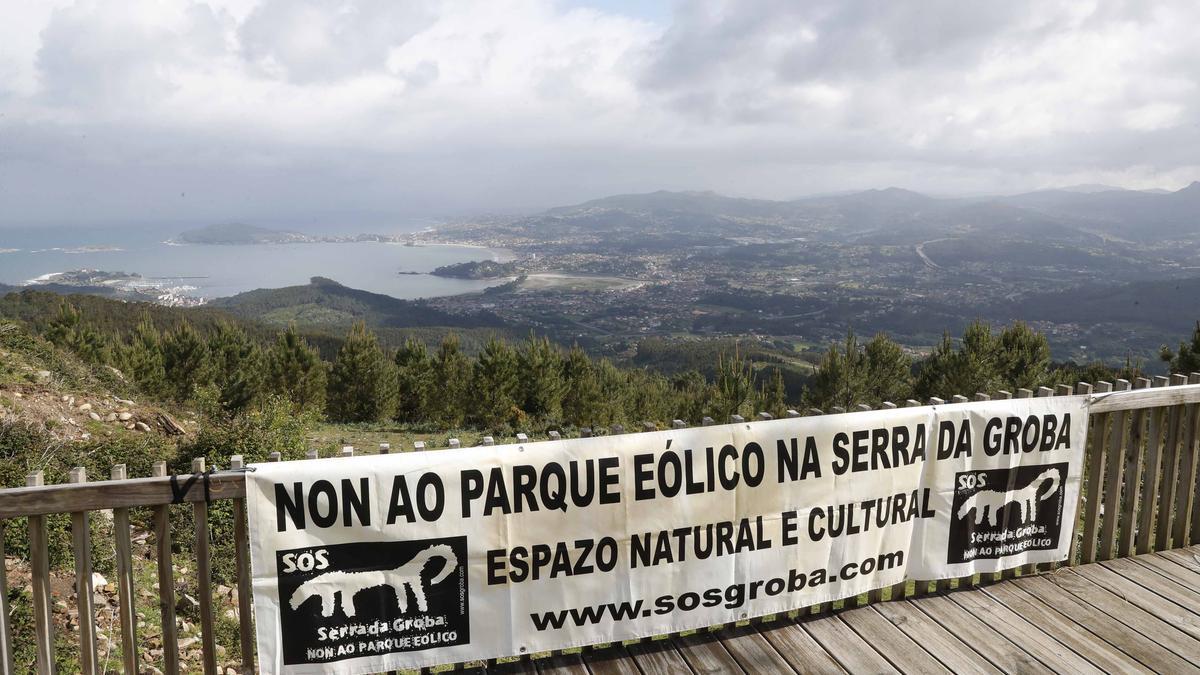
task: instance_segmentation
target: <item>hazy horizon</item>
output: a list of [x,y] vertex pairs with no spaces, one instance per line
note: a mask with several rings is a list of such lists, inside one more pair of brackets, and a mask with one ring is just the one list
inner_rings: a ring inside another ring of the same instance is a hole
[[612,195],[669,190],[779,200],[894,186],[936,196],[1007,194],[1085,184],[1176,191],[1200,177],[1200,44],[1188,34],[1200,21],[1200,5],[1182,0],[1155,2],[807,3],[568,1],[425,2],[243,0],[0,3],[0,226],[156,224],[183,227],[229,221],[313,229],[335,224],[358,229],[420,219],[523,213]]

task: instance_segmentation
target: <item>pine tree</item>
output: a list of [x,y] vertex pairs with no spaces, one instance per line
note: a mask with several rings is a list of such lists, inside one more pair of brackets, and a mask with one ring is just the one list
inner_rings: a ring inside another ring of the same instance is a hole
[[755,410],[761,412],[766,412],[777,418],[786,416],[787,411],[786,392],[782,369],[778,367],[772,367],[770,376],[762,381],[756,399]]
[[161,335],[148,317],[143,317],[135,329],[128,344],[122,351],[122,366],[132,378],[142,392],[155,398],[166,395],[166,379]]
[[398,385],[398,393],[397,420],[410,423],[424,421],[430,417],[430,395],[434,379],[434,367],[425,343],[410,336],[397,351],[395,357]]
[[324,410],[326,395],[326,365],[321,360],[318,352],[307,343],[293,324],[279,334],[266,355],[266,390],[286,396],[298,410]]
[[731,415],[739,414],[750,400],[754,392],[753,372],[750,363],[741,356],[736,346],[733,355],[719,354],[716,381],[716,400],[713,405],[721,422],[727,421]]
[[58,317],[47,326],[44,334],[46,339],[57,346],[70,350],[87,363],[104,363],[108,361],[108,347],[107,340],[89,324],[82,319],[82,315],[74,305],[64,300],[60,305]]
[[359,321],[352,326],[331,368],[327,396],[327,409],[331,420],[342,422],[375,422],[390,419],[395,413],[398,385],[391,361],[386,358],[374,334],[366,328],[365,322]]
[[[1045,336],[1036,332],[1023,322],[1015,322],[1000,332],[997,342],[997,373],[1001,384],[1011,391],[1015,391],[1021,388],[1034,389],[1048,380],[1051,357],[1049,344]],[[988,391],[982,389],[976,391]]]
[[434,419],[442,427],[447,429],[461,427],[465,417],[471,385],[472,374],[471,363],[461,351],[457,334],[448,334],[443,340],[434,359],[434,378],[430,406],[434,413]]
[[163,367],[165,376],[167,395],[178,403],[190,400],[197,388],[211,383],[211,363],[206,342],[188,322],[184,322],[165,336],[162,342]]
[[562,406],[564,419],[567,423],[579,426],[585,426],[599,423],[601,393],[599,380],[592,362],[588,355],[576,344],[568,353],[563,365],[563,374],[565,382],[565,388]]
[[493,337],[485,345],[474,365],[472,419],[484,429],[506,430],[519,421],[521,416],[516,400],[519,388],[517,355],[508,344]]
[[208,343],[213,367],[213,382],[218,389],[219,403],[224,410],[234,413],[243,411],[258,398],[262,390],[264,368],[262,350],[247,335],[243,329],[222,321]]
[[1200,321],[1198,321],[1191,336],[1190,342],[1182,342],[1176,354],[1170,354],[1169,349],[1164,348],[1171,371],[1177,373],[1189,374],[1195,372],[1200,372]]
[[703,417],[710,416],[710,408],[714,395],[714,390],[702,373],[696,370],[689,370],[677,376],[672,384],[675,394],[675,409],[671,419],[680,419],[693,424],[698,424]]
[[997,389],[1001,383],[999,371],[999,343],[985,322],[976,321],[971,323],[964,332],[961,347],[956,349],[948,333],[944,334],[943,339],[921,366],[918,374],[916,390],[921,398],[935,397],[945,398],[957,394],[969,395],[978,392],[988,392]]
[[526,414],[544,424],[555,424],[561,419],[566,383],[563,376],[563,359],[557,348],[545,337],[539,338],[531,334],[527,341],[523,343],[517,355],[518,361],[520,388],[518,394],[519,403]]
[[880,332],[861,347],[854,332],[850,330],[841,349],[833,345],[818,365],[806,397],[808,404],[821,409],[837,406],[848,410],[858,404],[878,405],[885,401],[901,401],[911,396],[911,360],[901,347]]

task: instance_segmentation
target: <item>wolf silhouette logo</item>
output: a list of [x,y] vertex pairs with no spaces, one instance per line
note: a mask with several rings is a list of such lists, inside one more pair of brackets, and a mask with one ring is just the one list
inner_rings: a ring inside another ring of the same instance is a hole
[[[390,587],[394,591],[401,613],[408,612],[408,592],[412,593],[416,600],[417,609],[422,612],[428,612],[426,593],[427,588],[441,582],[458,568],[458,560],[452,548],[444,544],[437,544],[420,551],[409,561],[393,569],[374,570],[357,572],[331,571],[312,578],[300,585],[293,593],[290,599],[290,606],[294,611],[314,596],[320,599],[322,617],[330,617],[334,614],[336,599],[340,594],[342,611],[348,619],[356,616],[354,597],[363,591],[384,586]],[[426,581],[421,576],[427,564],[437,557],[443,561],[441,569]]]
[[[1059,473],[1056,469],[1047,469],[1023,488],[1011,491],[989,490],[981,490],[970,497],[962,504],[957,513],[958,519],[964,519],[974,510],[974,524],[980,525],[987,521],[990,525],[997,526],[1001,521],[1001,510],[1011,503],[1018,509],[1020,521],[1026,523],[1036,520],[1039,502],[1049,499],[1057,492],[1060,486]],[[1042,491],[1045,484],[1049,484],[1049,488]]]

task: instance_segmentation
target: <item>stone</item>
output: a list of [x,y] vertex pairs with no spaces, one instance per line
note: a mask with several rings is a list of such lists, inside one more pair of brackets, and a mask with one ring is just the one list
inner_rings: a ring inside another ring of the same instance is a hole
[[138,421],[140,422],[136,422],[135,427],[138,431],[145,432],[150,432],[151,428],[145,423]]
[[121,421],[128,421],[133,419],[133,414],[129,412],[122,412],[118,414],[118,419]]
[[89,418],[94,421],[99,421],[102,419],[100,415],[94,412],[89,412]]
[[84,412],[92,410],[92,405],[89,403],[84,403],[79,405],[77,409],[82,412]]
[[92,572],[92,585],[94,589],[98,590],[108,586],[108,582],[106,578],[101,574],[97,572]]
[[36,372],[36,376],[39,380],[44,381],[50,379],[52,373],[47,370],[40,370]]
[[115,413],[110,413],[104,417],[104,422],[114,422],[118,421],[118,415]]

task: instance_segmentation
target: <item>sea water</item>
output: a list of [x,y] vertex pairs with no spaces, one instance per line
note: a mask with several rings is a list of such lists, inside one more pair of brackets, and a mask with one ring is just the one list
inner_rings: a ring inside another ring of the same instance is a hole
[[225,297],[250,290],[306,284],[314,275],[329,278],[347,286],[404,299],[444,296],[479,291],[504,280],[469,280],[434,277],[427,273],[442,265],[498,258],[501,253],[477,247],[446,245],[410,245],[368,242],[243,245],[197,245],[172,242],[173,233],[156,227],[95,228],[0,228],[0,283],[19,285],[67,271],[87,269],[141,274],[145,283],[161,288],[183,289],[183,293],[202,298]]

